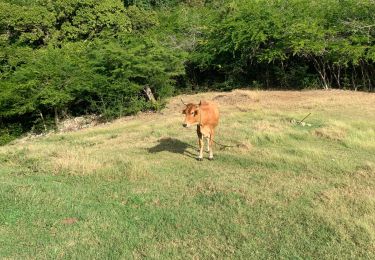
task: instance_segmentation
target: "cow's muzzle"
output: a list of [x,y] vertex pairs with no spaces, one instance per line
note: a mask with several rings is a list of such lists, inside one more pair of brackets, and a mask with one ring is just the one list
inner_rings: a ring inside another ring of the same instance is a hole
[[184,123],[181,125],[184,127],[188,127],[188,124]]

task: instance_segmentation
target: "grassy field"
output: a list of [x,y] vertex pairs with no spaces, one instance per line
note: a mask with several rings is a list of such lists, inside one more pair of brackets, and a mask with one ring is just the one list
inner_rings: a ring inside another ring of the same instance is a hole
[[[127,258],[194,258],[198,259],[217,258],[312,258],[316,259],[329,258],[375,258],[375,94],[341,91],[314,91],[294,92],[238,90],[230,93],[208,93],[181,97],[187,102],[197,102],[201,99],[215,100],[221,109],[221,121],[217,131],[217,142],[238,146],[221,150],[216,146],[215,161],[208,161],[206,152],[204,161],[199,162],[194,159],[197,154],[197,141],[194,129],[183,129],[180,97],[171,98],[166,109],[156,114],[142,114],[76,132],[53,134],[45,137],[21,139],[0,148],[0,259],[19,259],[71,258],[80,259]],[[309,114],[305,126],[290,123]]]

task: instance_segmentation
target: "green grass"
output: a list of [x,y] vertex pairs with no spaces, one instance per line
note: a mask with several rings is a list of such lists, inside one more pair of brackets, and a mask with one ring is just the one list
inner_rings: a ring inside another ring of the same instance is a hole
[[[132,119],[121,119],[111,124],[71,133],[55,134],[40,138],[22,139],[0,148],[0,258],[17,259],[70,258],[83,259],[124,258],[241,258],[245,259],[272,258],[363,258],[374,259],[375,253],[375,94],[331,91],[287,92],[257,92],[237,91],[232,93],[210,93],[184,97],[188,102],[202,98],[215,99],[220,94],[221,121],[217,131],[217,141],[227,144],[240,144],[237,148],[215,149],[215,161],[195,161],[197,142],[194,129],[182,129],[179,98],[172,99],[162,114],[140,115]],[[306,120],[311,126],[293,125],[289,120],[303,118],[309,111],[313,114]]]

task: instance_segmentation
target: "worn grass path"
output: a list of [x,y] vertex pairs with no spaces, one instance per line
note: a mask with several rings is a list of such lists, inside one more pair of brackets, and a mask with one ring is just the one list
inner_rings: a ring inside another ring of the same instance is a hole
[[[222,150],[216,149],[214,161],[205,160],[199,163],[195,160],[197,145],[194,129],[183,129],[180,97],[171,99],[166,109],[157,114],[143,114],[133,117],[120,119],[112,123],[75,132],[50,135],[46,137],[19,140],[0,148],[0,259],[75,259],[158,258],[162,259],[191,258],[240,258],[247,259],[270,258],[307,258],[322,259],[375,258],[375,94],[340,91],[308,91],[300,92],[252,91],[238,90],[230,93],[208,93],[181,97],[187,102],[210,98],[218,103],[221,110],[221,121],[217,131],[217,141],[239,147]],[[305,121],[312,126],[292,125],[291,119],[301,119],[311,111],[311,116]]]

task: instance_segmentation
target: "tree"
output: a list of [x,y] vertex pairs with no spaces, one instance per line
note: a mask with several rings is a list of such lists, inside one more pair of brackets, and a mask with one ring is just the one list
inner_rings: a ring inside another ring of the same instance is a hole
[[53,113],[57,124],[58,118],[62,113],[78,97],[74,96],[83,89],[91,89],[93,82],[97,79],[88,66],[88,62],[83,54],[84,48],[77,44],[69,44],[61,48],[50,47],[36,51],[30,60],[15,71],[9,81],[3,83],[0,107],[2,111],[0,115],[5,117],[21,115],[29,113]]

